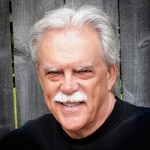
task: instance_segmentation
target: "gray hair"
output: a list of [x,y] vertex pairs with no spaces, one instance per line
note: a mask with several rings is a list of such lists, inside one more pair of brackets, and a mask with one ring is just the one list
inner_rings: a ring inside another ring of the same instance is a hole
[[84,25],[87,24],[91,27],[98,33],[100,41],[101,41],[101,45],[103,49],[104,58],[107,65],[118,64],[119,62],[119,48],[117,43],[117,39],[115,34],[113,26],[108,16],[103,12],[99,9],[93,6],[82,6],[82,7],[76,10],[65,7],[60,8],[53,11],[51,11],[45,14],[44,18],[43,18],[34,25],[31,31],[30,38],[30,44],[31,54],[32,58],[36,65],[39,63],[38,60],[38,47],[40,40],[42,36],[47,30],[62,29],[69,25],[79,27]]

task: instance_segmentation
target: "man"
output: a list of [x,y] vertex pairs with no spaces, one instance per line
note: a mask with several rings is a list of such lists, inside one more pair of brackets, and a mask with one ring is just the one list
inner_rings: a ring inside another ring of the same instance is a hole
[[63,150],[74,150],[80,149],[91,150],[123,150],[132,149],[136,150],[140,148],[146,149],[146,147],[150,148],[149,140],[150,132],[150,109],[134,106],[115,97],[112,91],[116,80],[117,72],[117,65],[119,61],[119,52],[112,26],[108,17],[103,12],[92,6],[84,6],[77,10],[66,8],[60,8],[54,11],[48,13],[45,17],[35,24],[32,30],[30,42],[31,50],[31,54],[37,68],[40,83],[43,90],[46,104],[52,114],[48,114],[28,122],[23,126],[11,132],[2,139],[0,149],[11,149],[9,148],[20,149]]

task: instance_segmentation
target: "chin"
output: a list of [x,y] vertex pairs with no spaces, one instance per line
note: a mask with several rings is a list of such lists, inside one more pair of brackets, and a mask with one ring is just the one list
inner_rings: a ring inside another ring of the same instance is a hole
[[[77,119],[74,118],[72,119],[65,119],[62,121],[61,122],[62,128],[67,131],[73,132],[81,130],[84,126],[84,124],[83,119],[75,118]],[[81,120],[83,121],[80,121]]]

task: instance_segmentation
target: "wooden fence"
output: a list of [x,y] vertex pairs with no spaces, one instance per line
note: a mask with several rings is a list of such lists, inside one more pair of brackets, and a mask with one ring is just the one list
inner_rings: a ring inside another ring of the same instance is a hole
[[[49,11],[54,8],[63,5],[78,5],[78,6],[86,4],[95,5],[105,11],[112,19],[118,27],[118,31],[120,35],[120,58],[121,56],[120,70],[118,76],[118,85],[122,87],[117,88],[117,96],[122,91],[123,100],[128,101],[139,106],[150,107],[150,0],[0,0],[0,138],[7,133],[15,128],[20,126],[30,119],[35,118],[45,113],[49,113],[49,112],[45,105],[42,91],[39,85],[36,72],[32,63],[28,43],[28,39],[30,29],[33,24],[44,15],[44,12]],[[11,75],[15,73],[15,78]],[[14,86],[16,90],[12,90]],[[119,83],[121,78],[121,84]]]

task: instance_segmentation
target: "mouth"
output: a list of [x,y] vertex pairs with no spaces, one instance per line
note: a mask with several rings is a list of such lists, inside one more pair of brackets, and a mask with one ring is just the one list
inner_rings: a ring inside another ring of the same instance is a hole
[[81,112],[84,108],[86,105],[84,104],[87,104],[83,101],[81,102],[77,101],[79,102],[69,102],[71,101],[65,102],[60,102],[56,101],[58,102],[55,101],[55,104],[59,107],[56,107],[60,110],[59,111],[66,115],[67,115],[71,116],[69,115],[74,114]]
[[84,102],[64,102],[62,103],[61,104],[68,107],[74,107],[79,105]]

